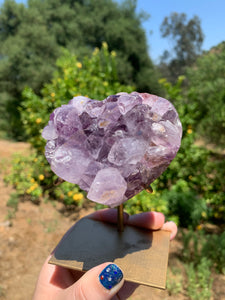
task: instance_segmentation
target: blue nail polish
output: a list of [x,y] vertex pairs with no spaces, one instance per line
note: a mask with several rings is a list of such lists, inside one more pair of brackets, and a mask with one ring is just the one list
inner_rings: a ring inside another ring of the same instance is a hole
[[119,283],[122,279],[123,278],[123,274],[119,267],[117,265],[113,264],[109,264],[101,273],[99,276],[100,283],[107,289],[109,290]]

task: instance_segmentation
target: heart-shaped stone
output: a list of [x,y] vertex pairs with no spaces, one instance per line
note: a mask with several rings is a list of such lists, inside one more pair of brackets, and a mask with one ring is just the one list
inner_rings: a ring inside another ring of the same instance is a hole
[[81,96],[73,98],[69,103],[54,110],[50,117],[49,123],[44,129],[42,135],[47,141],[45,152],[46,157],[49,162],[54,173],[66,181],[79,185],[81,189],[88,192],[87,197],[93,201],[114,207],[133,197],[151,183],[167,168],[179,149],[182,135],[182,126],[174,106],[167,100],[157,96],[144,93],[134,92],[130,94],[122,93],[110,96],[102,101],[93,100]]

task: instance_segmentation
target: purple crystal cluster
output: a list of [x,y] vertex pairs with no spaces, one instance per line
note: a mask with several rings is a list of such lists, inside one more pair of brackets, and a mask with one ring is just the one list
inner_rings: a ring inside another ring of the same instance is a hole
[[73,98],[69,103],[54,110],[50,117],[49,123],[44,129],[42,135],[47,141],[45,152],[46,157],[49,162],[54,173],[64,180],[79,185],[81,189],[88,192],[87,196],[90,200],[113,207],[119,205],[141,191],[152,182],[167,168],[179,149],[182,135],[182,126],[174,106],[167,100],[154,95],[143,93],[132,92],[131,94],[121,93],[107,97],[104,101],[99,101],[80,96]]

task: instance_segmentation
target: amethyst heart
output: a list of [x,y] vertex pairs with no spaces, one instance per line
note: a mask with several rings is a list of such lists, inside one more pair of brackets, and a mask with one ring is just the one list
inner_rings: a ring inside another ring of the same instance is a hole
[[84,190],[88,192],[87,196],[90,200],[113,207],[117,206],[134,196],[155,180],[168,166],[176,154],[180,146],[182,131],[182,126],[174,106],[167,100],[157,96],[144,93],[131,92],[131,94],[121,93],[107,97],[104,101],[99,101],[80,96],[73,98],[69,103],[54,110],[50,117],[49,123],[43,130],[42,135],[47,141],[45,152],[46,157],[49,162],[54,173],[66,181],[79,185]]

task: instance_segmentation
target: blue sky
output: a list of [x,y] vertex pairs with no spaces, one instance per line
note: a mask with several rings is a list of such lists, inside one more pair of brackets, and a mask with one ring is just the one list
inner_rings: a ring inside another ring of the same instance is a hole
[[[165,49],[171,49],[171,45],[166,38],[161,38],[160,30],[160,26],[165,16],[169,16],[172,12],[187,13],[188,19],[196,15],[200,18],[202,30],[205,36],[203,46],[203,50],[208,50],[212,47],[225,40],[225,0],[153,0],[137,0],[138,5],[137,9],[139,13],[142,10],[148,12],[151,16],[148,21],[143,24],[149,42],[149,46],[150,55],[155,62],[157,62],[159,57]],[[151,30],[153,34],[149,34]]]
[[[146,31],[146,35],[148,40],[149,52],[152,59],[157,63],[160,57],[165,49],[170,50],[172,46],[170,42],[166,39],[162,39],[159,28],[165,16],[169,16],[173,12],[186,13],[189,19],[196,15],[200,17],[201,25],[205,37],[203,45],[203,50],[208,50],[212,47],[225,40],[225,0],[154,0],[137,0],[137,12],[145,11],[150,14],[149,20],[143,23],[143,26]],[[27,2],[24,0],[18,0],[15,2]],[[4,1],[0,0],[1,5]],[[118,0],[116,1],[120,2],[123,0]]]

